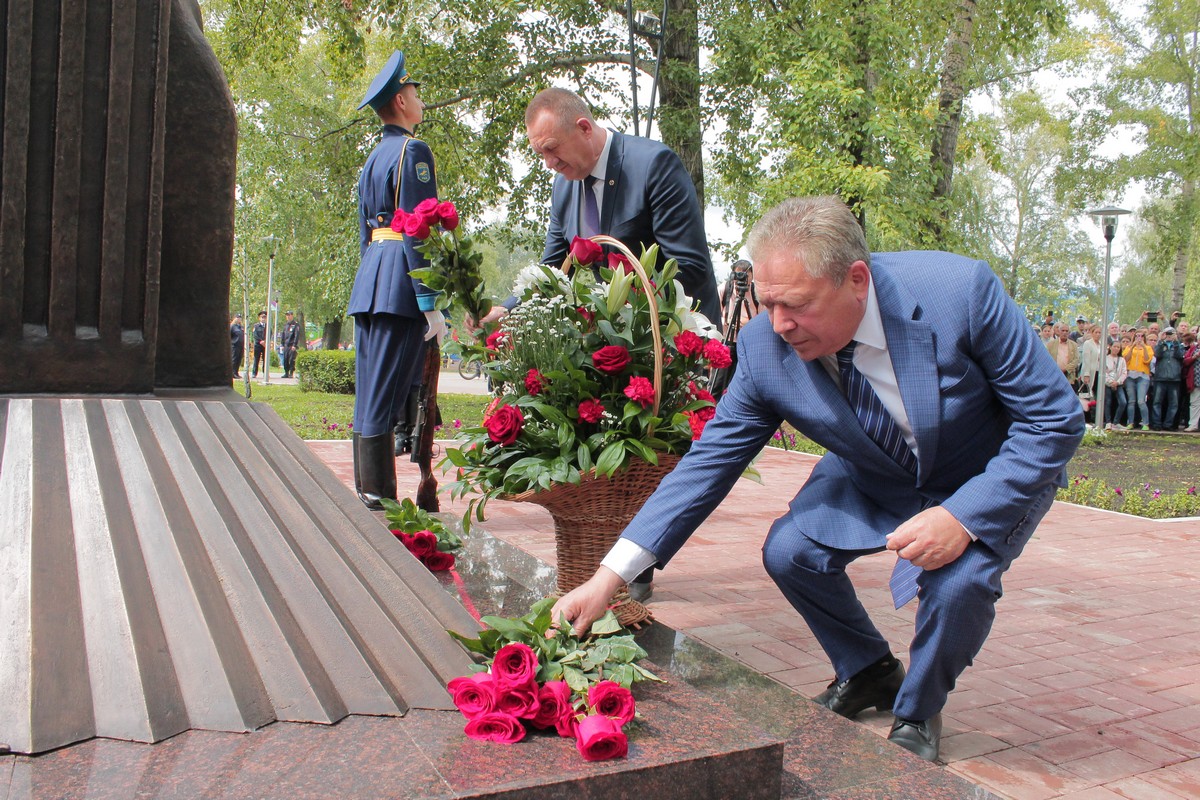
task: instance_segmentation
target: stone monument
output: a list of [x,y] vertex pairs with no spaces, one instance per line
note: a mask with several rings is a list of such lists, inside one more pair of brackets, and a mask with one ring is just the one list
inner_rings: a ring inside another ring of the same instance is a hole
[[232,245],[236,132],[233,105],[219,65],[204,38],[196,0],[2,0],[3,111],[0,120],[0,505],[0,751],[39,753],[96,736],[154,742],[192,728],[246,732],[277,720],[333,723],[349,714],[402,715],[411,708],[452,709],[444,684],[467,669],[470,661],[444,630],[475,630],[475,622],[267,408],[246,402],[231,390],[227,316]]

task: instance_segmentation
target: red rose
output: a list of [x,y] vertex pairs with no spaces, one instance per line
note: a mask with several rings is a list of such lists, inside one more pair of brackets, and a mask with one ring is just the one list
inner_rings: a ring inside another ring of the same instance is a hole
[[536,677],[539,667],[537,656],[528,645],[518,642],[508,644],[500,648],[494,656],[491,670],[498,684],[505,687],[512,686],[520,687],[536,683]]
[[624,346],[616,345],[610,345],[601,348],[594,353],[592,358],[595,368],[602,372],[609,374],[616,374],[622,371],[630,362],[630,353]]
[[485,671],[471,675],[452,679],[447,686],[456,707],[468,720],[495,710],[496,697],[493,676]]
[[693,412],[684,412],[684,415],[688,420],[692,433],[692,437],[693,441],[699,440],[706,425],[708,420]]
[[423,216],[430,225],[437,224],[440,219],[439,211],[440,209],[440,201],[435,197],[431,197],[419,202],[412,212],[415,215]]
[[605,409],[602,403],[594,399],[583,400],[579,405],[578,410],[579,417],[581,421],[591,423],[598,422],[603,416]]
[[653,404],[655,396],[654,386],[647,378],[636,376],[631,378],[629,383],[624,392],[625,396],[638,403],[644,408],[648,407]]
[[427,239],[430,235],[430,226],[425,217],[413,212],[406,221],[404,230],[405,234],[413,238],[422,240]]
[[437,213],[441,221],[442,227],[447,231],[453,231],[459,226],[460,220],[459,215],[456,208],[452,202],[448,201],[439,204],[437,208]]
[[674,336],[674,344],[681,356],[688,357],[701,354],[704,350],[704,340],[693,331],[683,331]]
[[704,347],[704,356],[709,360],[712,367],[718,369],[726,368],[732,365],[732,359],[728,347],[718,340],[710,338]]
[[576,745],[578,750],[586,761],[597,761],[623,757],[628,753],[628,740],[616,722],[604,715],[594,714],[586,717],[578,723]]
[[502,330],[499,329],[488,335],[486,342],[486,348],[494,351],[498,350],[501,345],[505,343],[506,339],[506,333]]
[[524,725],[516,718],[508,714],[497,712],[491,712],[482,714],[470,720],[465,726],[464,731],[468,737],[483,741],[491,741],[508,744],[518,742],[524,738],[526,731]]
[[547,682],[540,687],[538,696],[539,704],[538,712],[531,720],[531,724],[538,729],[544,729],[552,726],[559,727],[564,717],[573,716],[575,712],[571,699],[571,688],[562,680]]
[[608,256],[608,268],[615,272],[619,270],[627,274],[634,274],[636,270],[630,258],[624,254],[618,253],[610,253]]
[[572,241],[569,250],[569,254],[578,262],[580,266],[586,266],[598,260],[603,257],[603,250],[601,246],[592,240],[576,236]]
[[530,369],[527,374],[524,380],[524,384],[527,392],[532,395],[537,395],[544,389],[544,377],[535,369]]
[[401,209],[397,209],[393,215],[390,227],[394,232],[403,234],[405,230],[405,225],[409,216],[408,213]]
[[519,407],[508,405],[503,405],[482,423],[493,442],[505,446],[513,444],[519,436],[523,428],[524,416]]
[[411,553],[418,558],[422,559],[436,552],[438,547],[438,541],[436,535],[426,529],[412,534],[411,542],[406,544]]
[[393,535],[407,548],[411,549],[413,536],[400,530],[392,530]]
[[533,719],[538,713],[540,706],[538,685],[532,680],[524,685],[505,687],[501,685],[497,692],[496,705],[496,710],[521,719]]
[[588,694],[588,705],[592,707],[596,713],[615,719],[620,725],[624,725],[633,720],[635,713],[635,702],[630,690],[612,681],[603,680],[589,687]]
[[437,551],[421,559],[424,564],[429,570],[434,572],[441,571],[446,571],[452,568],[456,562],[455,556],[451,553],[442,551]]

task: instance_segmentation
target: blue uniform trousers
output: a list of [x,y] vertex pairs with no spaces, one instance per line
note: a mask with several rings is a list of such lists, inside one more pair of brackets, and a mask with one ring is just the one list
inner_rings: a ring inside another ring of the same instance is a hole
[[363,436],[374,436],[392,432],[397,408],[402,408],[409,386],[420,380],[421,356],[424,352],[423,337],[428,327],[424,319],[384,314],[355,314],[356,392],[353,423],[355,432]]

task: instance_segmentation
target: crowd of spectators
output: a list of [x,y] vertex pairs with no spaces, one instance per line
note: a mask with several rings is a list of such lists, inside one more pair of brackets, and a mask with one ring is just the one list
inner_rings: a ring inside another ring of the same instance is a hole
[[1200,347],[1197,336],[1181,313],[1175,312],[1168,324],[1142,319],[1143,325],[1120,325],[1112,321],[1106,329],[1079,316],[1074,330],[1065,322],[1044,321],[1039,330],[1048,352],[1080,397],[1090,421],[1094,422],[1095,398],[1098,392],[1104,391],[1105,428],[1168,431],[1200,432]]

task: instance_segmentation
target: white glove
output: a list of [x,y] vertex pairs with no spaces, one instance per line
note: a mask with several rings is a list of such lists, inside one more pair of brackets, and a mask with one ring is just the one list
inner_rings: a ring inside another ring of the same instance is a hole
[[428,341],[436,336],[439,347],[446,334],[447,330],[444,315],[439,311],[425,311],[423,313],[428,325],[428,329],[424,337],[425,341]]

